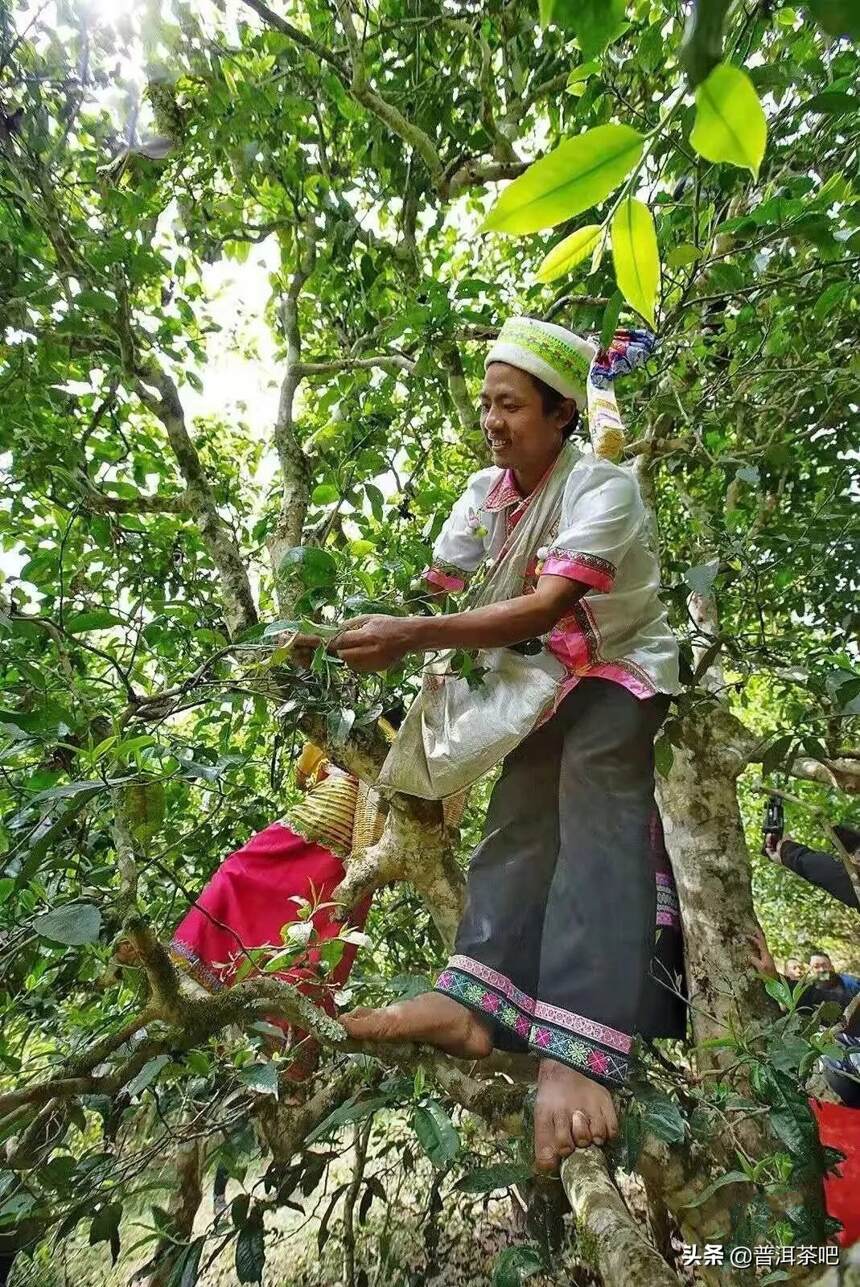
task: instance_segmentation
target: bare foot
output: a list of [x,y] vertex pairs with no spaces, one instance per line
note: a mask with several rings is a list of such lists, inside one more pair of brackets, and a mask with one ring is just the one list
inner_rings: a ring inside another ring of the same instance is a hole
[[535,1161],[537,1169],[549,1172],[555,1170],[563,1158],[571,1154],[576,1147],[587,1147],[592,1144],[601,1145],[617,1136],[618,1126],[614,1104],[607,1088],[564,1064],[552,1059],[542,1059],[539,1066],[537,1096],[534,1119],[535,1139]]
[[406,1001],[375,1009],[359,1008],[338,1018],[351,1037],[357,1040],[382,1041],[411,1041],[430,1044],[450,1054],[463,1058],[480,1058],[489,1055],[492,1049],[491,1031],[468,1008],[440,993],[431,991]]

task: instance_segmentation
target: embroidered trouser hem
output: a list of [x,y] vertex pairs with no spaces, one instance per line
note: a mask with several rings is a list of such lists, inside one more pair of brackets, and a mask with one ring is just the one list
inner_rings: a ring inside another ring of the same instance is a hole
[[634,1033],[663,1035],[646,1011],[658,909],[666,920],[669,906],[658,907],[655,874],[653,740],[668,707],[666,697],[638,700],[626,688],[607,680],[587,677],[570,692],[553,715],[507,756],[489,802],[483,839],[472,856],[467,883],[467,904],[450,964],[436,988],[491,1020],[494,1044],[507,1049],[532,1049],[612,1086],[622,1085],[628,1073]]
[[436,990],[468,1007],[498,1027],[515,1035],[541,1057],[554,1059],[610,1087],[621,1087],[627,1080],[631,1038],[585,1018],[540,1003],[521,994],[511,1000],[511,993],[517,993],[509,981],[500,976],[488,982],[479,963],[455,957],[436,981]]

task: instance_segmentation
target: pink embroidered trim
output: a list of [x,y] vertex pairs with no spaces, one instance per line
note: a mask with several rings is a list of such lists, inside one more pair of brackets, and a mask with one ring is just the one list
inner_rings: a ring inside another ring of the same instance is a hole
[[607,571],[613,566],[606,561],[599,560],[604,566],[599,568],[591,562],[589,556],[553,550],[544,561],[541,568],[541,575],[558,575],[584,583],[601,592],[610,592],[614,584],[614,570]]
[[508,468],[493,485],[489,492],[481,508],[487,512],[494,513],[512,504],[520,502],[524,499],[517,485],[512,471]]
[[535,1017],[583,1036],[589,1037],[624,1053],[629,1053],[632,1046],[632,1037],[608,1026],[568,1011],[538,1001],[535,1005]]
[[443,589],[454,592],[462,590],[465,585],[465,581],[459,578],[453,576],[437,568],[431,566],[424,571],[423,576],[426,581]]
[[473,958],[456,955],[449,960],[448,967],[476,977],[489,984],[525,1012],[554,1025],[598,1041],[624,1053],[629,1053],[632,1045],[632,1037],[593,1020],[533,999],[515,987],[510,979]]
[[661,910],[657,912],[656,921],[656,925],[660,927],[677,928],[681,922],[678,914],[669,910]]
[[624,687],[639,699],[645,699],[653,697],[658,691],[655,685],[644,678],[644,672],[638,671],[634,673],[623,663],[605,663],[588,671],[589,675],[614,681]]
[[455,955],[449,959],[448,968],[456,969],[480,979],[493,987],[521,1009],[532,1015],[535,1010],[535,1000],[515,987],[510,979],[478,961],[465,956]]
[[599,680],[612,680],[641,700],[653,697],[657,689],[650,681],[646,682],[639,673],[635,674],[627,669],[625,664],[617,662],[607,662],[603,665],[596,665],[593,672],[588,670],[588,674],[593,674]]

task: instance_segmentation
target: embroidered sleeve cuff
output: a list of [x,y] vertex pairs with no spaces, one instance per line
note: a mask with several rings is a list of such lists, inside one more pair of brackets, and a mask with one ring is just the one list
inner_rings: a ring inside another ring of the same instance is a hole
[[563,576],[586,584],[601,592],[609,592],[614,584],[616,569],[612,563],[597,556],[581,552],[572,552],[557,547],[548,551],[542,563],[541,575],[550,575]]
[[457,592],[464,589],[466,582],[465,576],[453,572],[437,565],[433,565],[424,570],[423,577],[428,583],[449,592]]

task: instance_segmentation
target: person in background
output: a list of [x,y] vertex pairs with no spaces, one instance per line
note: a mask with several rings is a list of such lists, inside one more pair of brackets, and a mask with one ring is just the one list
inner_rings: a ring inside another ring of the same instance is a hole
[[802,961],[797,958],[786,958],[784,970],[784,977],[791,983],[795,983],[803,980],[806,976],[807,971]]
[[799,980],[790,979],[787,975],[780,976],[763,932],[759,929],[751,937],[751,962],[759,972],[773,978],[782,978],[794,987],[798,981],[808,983],[797,1008],[806,1011],[811,1011],[826,1002],[835,1003],[845,1012],[855,995],[842,983],[841,977],[832,970],[832,964],[825,953],[814,953],[812,958],[826,960],[830,966],[829,971],[822,965],[822,972],[804,976]]
[[819,949],[813,949],[810,954],[809,961],[809,972],[812,978],[820,987],[827,988],[840,987],[846,991],[850,998],[860,993],[860,978],[854,975],[835,971],[831,958],[827,953]]

